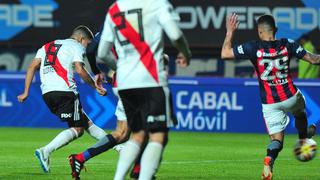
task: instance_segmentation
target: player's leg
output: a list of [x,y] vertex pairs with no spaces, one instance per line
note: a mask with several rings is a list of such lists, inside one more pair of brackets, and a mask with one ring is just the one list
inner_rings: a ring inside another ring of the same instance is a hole
[[125,144],[124,148],[121,150],[119,159],[117,165],[116,172],[114,178],[114,180],[123,180],[131,166],[137,157],[140,151],[141,144],[142,144],[145,138],[146,132],[143,130],[141,130],[137,132],[132,132],[132,135],[130,139]]
[[46,172],[49,172],[50,168],[49,159],[50,154],[56,150],[66,145],[70,142],[79,137],[83,134],[84,128],[84,123],[81,121],[79,108],[81,107],[79,99],[76,95],[71,92],[52,92],[46,94],[43,96],[46,103],[52,112],[58,116],[63,121],[67,121],[69,128],[61,132],[48,144],[41,148],[37,149],[35,153],[41,164],[42,169]]
[[142,110],[142,106],[146,103],[146,98],[143,89],[131,89],[129,90],[123,90],[119,91],[120,96],[123,103],[127,118],[127,123],[132,133],[130,140],[126,142],[124,148],[121,150],[119,160],[118,160],[116,172],[114,178],[116,180],[122,180],[125,176],[132,164],[135,160],[139,153],[141,148],[140,147],[144,140],[146,135],[146,130],[145,132],[146,127],[143,121]]
[[126,121],[117,121],[117,126],[116,130],[100,139],[97,143],[83,152],[76,155],[74,157],[82,163],[83,163],[96,156],[114,147],[116,144],[124,142],[126,139],[127,141],[128,133],[128,129]]
[[170,104],[169,99],[169,92],[167,88],[152,88],[148,94],[149,103],[147,107],[148,109],[146,118],[147,122],[147,128],[149,132],[149,141],[143,153],[141,160],[141,170],[140,174],[139,179],[152,179],[154,175],[159,167],[165,145],[167,143],[168,125],[168,121],[171,120]]
[[307,127],[308,122],[307,121],[307,117],[305,109],[306,107],[305,103],[305,99],[303,95],[299,90],[296,95],[288,100],[291,103],[287,103],[286,109],[294,115],[295,119],[295,127],[296,127],[298,131],[299,139],[312,138],[312,136],[314,136],[316,132],[316,125],[314,124],[309,125],[309,127]]
[[273,167],[276,160],[283,147],[284,134],[284,130],[289,123],[289,118],[286,113],[282,110],[281,103],[278,103],[274,104],[263,104],[263,114],[268,132],[269,133],[270,141],[269,145],[267,147],[267,153],[264,159],[264,165],[262,175],[262,179],[266,180],[270,180],[272,179]]
[[286,101],[285,101],[284,105],[284,109],[289,112],[292,113],[295,118],[295,126],[298,132],[299,139],[306,139],[308,136],[308,126],[307,117],[305,109],[305,100],[301,92],[300,93],[299,89],[295,96],[292,97]]
[[[141,150],[135,162],[131,172],[130,174],[130,178],[134,179],[138,179],[140,174],[141,166],[141,161],[142,155],[148,143],[148,140],[149,136],[146,136],[146,138],[144,142],[141,146]],[[166,133],[165,140],[163,146],[165,147],[167,145],[168,141],[168,133]],[[154,179],[156,178],[154,174],[153,180]],[[160,161],[160,163],[162,159],[161,157]]]
[[121,100],[120,98],[119,98],[116,109],[115,114],[117,118],[117,126],[115,131],[113,132],[115,136],[119,136],[119,140],[120,139],[117,145],[112,148],[118,152],[120,152],[124,146],[124,144],[121,144],[127,141],[129,139],[130,131],[128,127],[127,120],[127,116],[126,116],[122,101]]
[[86,131],[89,135],[97,140],[99,140],[103,138],[107,135],[105,131],[101,128],[93,123],[92,119],[91,121],[90,119],[84,111],[82,109],[83,113],[82,115],[84,119],[85,118],[88,123],[88,129],[87,127]]
[[316,129],[316,124],[310,124],[308,127],[308,132],[307,130],[308,137],[309,139],[313,137],[316,133],[317,127]]

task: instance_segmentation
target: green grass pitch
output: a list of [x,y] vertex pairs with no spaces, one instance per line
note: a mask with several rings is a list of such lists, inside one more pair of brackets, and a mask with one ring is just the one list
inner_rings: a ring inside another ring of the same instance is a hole
[[[186,179],[225,180],[255,180],[260,179],[268,138],[266,134],[228,134],[206,133],[176,132],[171,132],[170,137],[170,141],[166,149],[161,167],[157,175],[157,179],[162,180]],[[33,154],[35,149],[48,143],[61,129],[42,129],[20,128],[0,128],[0,179],[7,180],[29,179],[38,180],[54,179],[58,180],[71,179],[67,156],[71,153],[78,153],[96,142],[86,134],[79,139],[53,153],[51,157],[51,172],[45,175],[40,168],[38,161]],[[318,156],[310,162],[304,163],[297,161],[294,157],[292,151],[293,146],[296,141],[296,135],[288,135],[285,139],[285,146],[283,150],[280,154],[274,168],[274,180],[315,180],[320,179],[320,159]],[[86,164],[87,172],[82,172],[81,176],[83,180],[112,179],[114,174],[118,157],[118,153],[112,150],[92,159]],[[320,138],[314,138],[320,142]]]

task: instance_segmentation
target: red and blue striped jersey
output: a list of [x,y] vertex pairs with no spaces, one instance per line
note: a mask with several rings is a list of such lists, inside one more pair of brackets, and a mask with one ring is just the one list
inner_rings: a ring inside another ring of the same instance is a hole
[[236,59],[250,59],[254,67],[257,74],[259,83],[261,100],[263,104],[271,104],[284,101],[293,96],[297,91],[297,89],[293,82],[289,67],[290,67],[290,60],[294,57],[301,59],[305,56],[306,52],[299,44],[292,40],[288,39],[282,39],[274,41],[251,41],[234,47],[233,49],[234,55]]

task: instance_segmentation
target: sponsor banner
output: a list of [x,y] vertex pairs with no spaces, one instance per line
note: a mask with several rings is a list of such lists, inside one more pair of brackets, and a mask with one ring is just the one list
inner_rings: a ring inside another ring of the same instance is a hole
[[[191,44],[203,47],[220,47],[223,42],[226,33],[225,26],[225,17],[235,12],[238,14],[240,23],[238,31],[235,36],[235,41],[240,43],[254,39],[258,39],[258,34],[256,28],[256,20],[260,15],[267,14],[271,14],[275,17],[278,28],[277,38],[285,38],[297,39],[304,33],[309,33],[313,37],[317,37],[319,34],[320,21],[318,20],[320,13],[320,3],[312,0],[290,0],[276,1],[268,0],[264,1],[248,0],[229,1],[219,0],[204,0],[196,2],[192,0],[176,0],[172,2],[176,8],[176,12],[180,15],[181,19],[180,26],[184,31],[186,36]],[[316,38],[311,38],[317,46],[320,45],[320,40]]]
[[[255,28],[255,21],[258,16],[266,13],[271,14],[276,18],[279,29],[277,34],[278,38],[285,37],[296,39],[300,37],[303,33],[308,33],[313,37],[319,37],[319,31],[320,23],[319,19],[320,13],[320,2],[312,0],[285,0],[279,1],[267,0],[263,1],[249,0],[228,1],[220,0],[204,0],[200,1],[188,0],[173,0],[172,3],[181,18],[179,25],[186,35],[191,47],[196,48],[221,47],[225,33],[225,20],[226,16],[234,12],[238,13],[240,22],[239,30],[235,36],[236,42],[243,42],[249,40],[258,38]],[[113,1],[79,1],[29,0],[4,0],[0,2],[0,45],[13,47],[14,46],[31,46],[38,47],[47,42],[56,39],[68,37],[75,26],[82,24],[87,25],[97,32],[103,23],[106,11]],[[317,46],[320,45],[320,38],[311,38]]]
[[[170,78],[169,83],[173,98],[174,110],[178,120],[178,125],[171,130],[180,131],[228,132],[247,133],[265,133],[266,129],[262,115],[258,84],[255,79],[239,79],[217,78]],[[46,127],[57,128],[66,127],[66,123],[62,123],[58,118],[50,113],[43,100],[41,95],[39,77],[37,76],[34,80],[30,90],[30,95],[25,103],[21,104],[17,102],[16,96],[23,91],[24,85],[24,74],[20,73],[0,73],[0,126],[37,127]],[[96,124],[104,128],[110,129],[114,129],[116,119],[114,115],[117,99],[112,93],[111,87],[107,86],[109,94],[105,97],[99,96],[94,90],[77,78],[76,78],[82,104],[85,111]],[[320,119],[320,97],[318,93],[320,89],[320,80],[309,80],[307,81],[296,81],[296,85],[300,88],[306,98],[309,123],[317,123]],[[296,132],[293,119],[292,119],[286,130],[289,134]]]

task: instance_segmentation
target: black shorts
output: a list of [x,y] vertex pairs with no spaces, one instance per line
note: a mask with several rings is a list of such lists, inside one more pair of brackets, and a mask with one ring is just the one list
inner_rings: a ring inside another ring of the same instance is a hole
[[43,94],[43,98],[48,107],[52,113],[59,117],[62,121],[66,121],[67,122],[69,127],[82,127],[86,129],[88,128],[88,123],[89,119],[85,113],[83,112],[79,97],[79,95],[77,95],[73,92],[56,91],[53,91]]
[[176,120],[172,114],[172,103],[168,87],[154,87],[152,88],[139,88],[135,89],[119,90],[119,94],[121,99],[123,103],[127,118],[128,125],[132,132],[137,132],[141,130],[145,130],[149,132],[164,132],[168,131],[168,127],[175,124]]

